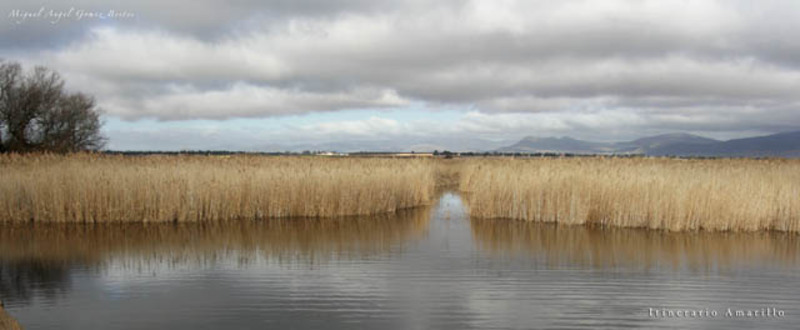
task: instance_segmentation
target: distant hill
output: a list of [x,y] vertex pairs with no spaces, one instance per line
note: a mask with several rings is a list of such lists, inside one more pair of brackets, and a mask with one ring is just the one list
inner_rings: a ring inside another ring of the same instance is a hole
[[539,138],[541,137],[526,137],[513,145],[498,149],[498,151],[507,152],[561,152],[581,154],[601,153],[613,151],[611,144],[591,142],[564,137],[559,138],[551,137]]
[[315,151],[360,152],[364,151],[369,152],[432,152],[436,150],[441,151],[447,150],[464,152],[468,151],[477,152],[492,151],[504,145],[510,144],[514,140],[501,140],[497,141],[478,138],[447,137],[436,139],[423,137],[421,138],[399,139],[384,138],[380,139],[348,140],[340,141],[327,141],[315,143],[266,144],[262,146],[255,146],[249,149],[260,151],[276,152],[287,151],[298,152],[307,151]]
[[694,156],[744,157],[800,157],[800,131],[782,133],[766,136],[736,139],[714,143],[706,144],[693,144],[677,143],[663,146],[650,151],[648,154],[657,155]]
[[641,138],[628,142],[616,143],[613,148],[615,153],[628,153],[649,154],[659,149],[674,145],[689,145],[694,146],[714,144],[721,141],[713,139],[685,133],[675,133],[673,134],[665,134]]
[[641,138],[632,141],[613,143],[602,143],[585,141],[564,137],[559,138],[547,137],[527,137],[512,145],[496,150],[502,152],[549,152],[583,154],[640,154],[660,156],[706,156],[729,157],[800,157],[800,131],[763,136],[722,141],[685,133],[659,135]]

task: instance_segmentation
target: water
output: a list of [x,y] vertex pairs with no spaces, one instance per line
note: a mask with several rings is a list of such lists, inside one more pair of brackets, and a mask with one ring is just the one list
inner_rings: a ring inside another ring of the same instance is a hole
[[[800,240],[794,235],[768,233],[746,234],[672,233],[546,225],[519,221],[469,219],[457,194],[445,192],[437,204],[429,208],[369,219],[244,221],[212,224],[120,225],[80,226],[28,225],[0,226],[0,295],[9,313],[28,329],[111,329],[380,328],[384,329],[473,328],[787,328],[795,328],[800,318]],[[717,318],[655,317],[650,309],[717,311]],[[773,308],[783,312],[783,317],[726,317],[728,307],[731,311]]]

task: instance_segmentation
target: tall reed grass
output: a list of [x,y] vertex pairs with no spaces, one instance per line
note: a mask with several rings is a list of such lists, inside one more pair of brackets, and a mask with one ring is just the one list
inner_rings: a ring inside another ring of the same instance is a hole
[[141,157],[78,154],[74,155],[0,155],[0,221],[69,222],[105,222],[136,221],[145,222],[222,220],[246,218],[329,217],[386,213],[432,203],[436,168],[432,160],[416,159],[383,159],[239,156],[218,157],[206,156],[149,156]]
[[463,165],[460,182],[471,215],[482,218],[512,218],[532,221],[624,227],[638,227],[676,231],[685,230],[738,231],[773,230],[795,232],[800,231],[800,162],[795,160],[716,159],[712,160],[649,159],[595,158],[534,159],[491,159],[470,161]]
[[464,194],[471,215],[482,218],[510,218],[547,222],[673,230],[747,231],[764,230],[800,232],[800,160],[716,159],[710,160],[590,158],[532,159],[469,159],[463,160],[423,159],[286,157],[242,156],[150,156],[140,157],[79,154],[75,155],[0,155],[0,222],[134,222],[197,221],[298,217],[334,217],[391,213],[401,209],[431,204],[437,186],[449,186],[456,182]]

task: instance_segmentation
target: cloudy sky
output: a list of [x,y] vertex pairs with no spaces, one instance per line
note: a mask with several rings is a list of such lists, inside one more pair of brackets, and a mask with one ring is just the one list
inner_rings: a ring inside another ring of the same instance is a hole
[[275,0],[271,1],[147,0],[132,2],[77,0],[34,2],[26,0],[5,0],[0,6],[5,21],[0,28],[0,57],[28,65],[46,65],[63,73],[69,88],[94,94],[104,113],[110,149],[213,149],[270,150],[302,145],[384,143],[403,148],[441,146],[452,148],[488,148],[527,136],[560,136],[613,141],[660,133],[691,132],[721,139],[800,130],[800,1],[479,1]]

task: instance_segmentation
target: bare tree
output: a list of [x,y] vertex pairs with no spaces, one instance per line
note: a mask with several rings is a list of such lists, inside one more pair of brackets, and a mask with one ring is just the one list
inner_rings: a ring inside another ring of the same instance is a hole
[[105,139],[98,133],[101,127],[99,112],[95,110],[95,102],[93,98],[83,93],[75,93],[61,97],[58,104],[54,109],[43,114],[36,121],[38,136],[36,136],[37,144],[43,149],[58,152],[71,152],[83,150],[98,150],[104,145]]
[[15,91],[19,84],[22,74],[21,66],[17,63],[7,63],[0,61],[0,151],[4,151],[7,149],[4,135],[8,125],[7,122],[12,115],[10,109],[14,107],[16,102]]
[[18,63],[0,63],[0,133],[0,143],[6,150],[19,152],[38,151],[70,152],[84,150],[96,150],[102,148],[106,139],[100,134],[101,123],[94,99],[82,93],[67,93],[64,89],[64,82],[58,73],[43,67],[38,67],[26,74]]

